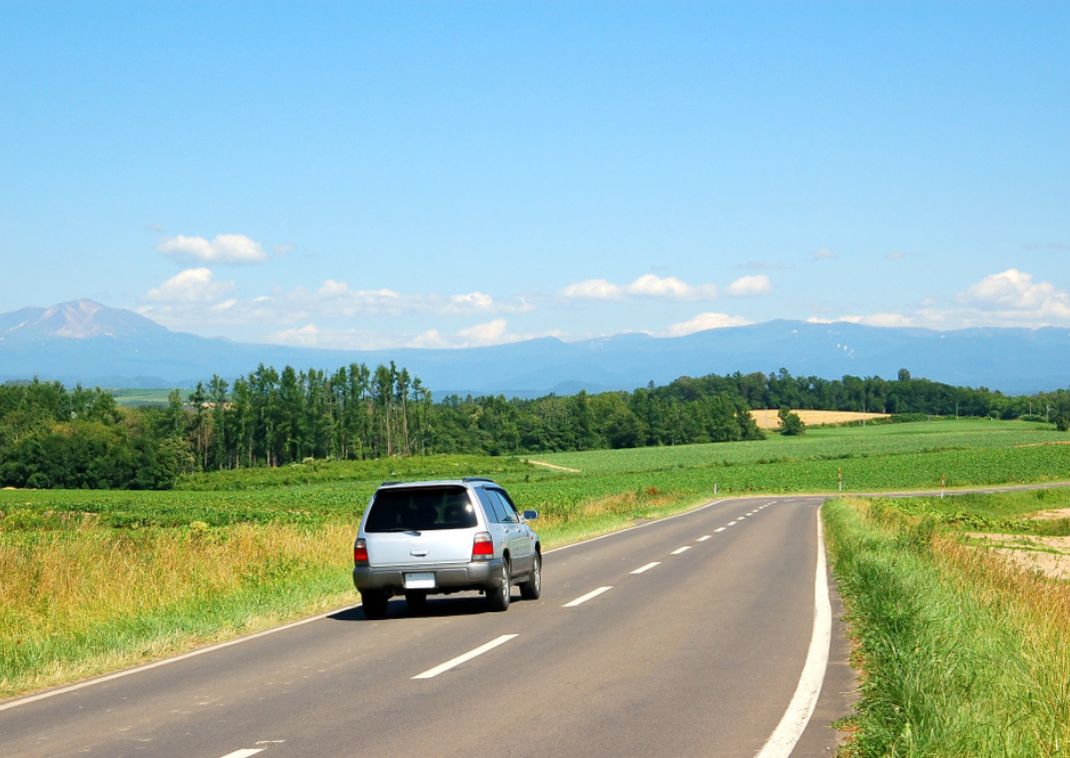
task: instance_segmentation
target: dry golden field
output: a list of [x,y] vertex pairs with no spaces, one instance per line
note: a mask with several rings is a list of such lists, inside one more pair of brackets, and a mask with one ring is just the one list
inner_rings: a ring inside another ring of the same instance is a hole
[[[811,410],[794,410],[807,426],[833,425],[864,420],[886,418],[890,414],[837,411]],[[778,411],[774,409],[751,410],[751,414],[760,429],[775,429],[779,427]]]

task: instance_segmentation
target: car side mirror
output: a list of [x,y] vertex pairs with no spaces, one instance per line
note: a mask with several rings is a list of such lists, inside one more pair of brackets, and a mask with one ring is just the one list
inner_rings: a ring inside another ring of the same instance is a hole
[[537,511],[533,510],[525,510],[523,513],[523,517],[525,521],[529,521],[537,519],[538,515]]

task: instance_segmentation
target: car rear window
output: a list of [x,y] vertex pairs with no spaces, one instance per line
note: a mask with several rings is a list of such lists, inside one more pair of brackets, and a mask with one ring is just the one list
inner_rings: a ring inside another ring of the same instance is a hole
[[419,531],[476,527],[477,523],[474,507],[464,487],[421,487],[409,489],[397,488],[381,490],[376,494],[364,528],[366,532]]

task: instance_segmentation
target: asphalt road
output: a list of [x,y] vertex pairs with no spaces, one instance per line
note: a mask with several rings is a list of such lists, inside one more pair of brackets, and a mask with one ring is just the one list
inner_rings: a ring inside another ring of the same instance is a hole
[[[758,753],[780,723],[798,687],[814,629],[819,497],[769,497],[721,500],[702,509],[546,554],[542,599],[514,602],[506,613],[486,613],[479,595],[431,597],[423,614],[410,617],[402,599],[392,600],[388,619],[369,622],[357,606],[311,622],[161,666],[0,710],[1,755],[62,755],[243,756],[342,755],[391,756],[432,755],[751,756]],[[832,662],[825,670],[821,698],[794,755],[830,753],[837,740],[830,722],[846,713],[850,673],[833,603]],[[479,654],[443,671],[444,664],[473,651]]]

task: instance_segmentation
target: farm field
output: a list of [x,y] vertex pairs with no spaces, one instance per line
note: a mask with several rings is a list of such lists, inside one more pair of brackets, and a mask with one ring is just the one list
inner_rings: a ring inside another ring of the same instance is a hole
[[577,469],[579,473],[534,465],[527,457],[442,456],[357,462],[317,462],[280,468],[216,472],[184,478],[175,490],[161,492],[20,490],[0,491],[0,671],[0,696],[7,696],[141,662],[356,600],[349,576],[353,532],[367,499],[382,480],[489,475],[508,487],[520,507],[540,510],[537,526],[547,548],[689,507],[712,498],[715,484],[721,494],[835,492],[841,468],[846,491],[937,488],[945,474],[951,487],[1070,479],[1070,446],[1059,444],[1067,437],[1044,425],[980,420],[811,429],[796,439],[773,436],[763,441],[531,456],[531,460]]
[[[792,409],[807,426],[833,425],[884,419],[889,418],[891,414],[881,413],[868,413],[849,411],[836,411]],[[780,423],[777,409],[751,409],[750,414],[760,429],[767,430],[774,430],[778,428]]]

